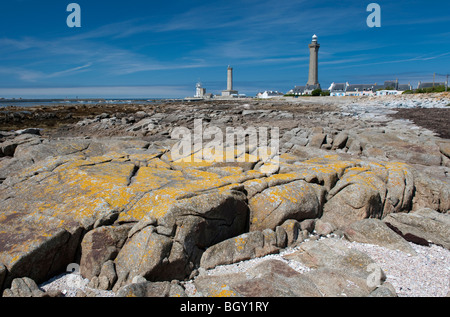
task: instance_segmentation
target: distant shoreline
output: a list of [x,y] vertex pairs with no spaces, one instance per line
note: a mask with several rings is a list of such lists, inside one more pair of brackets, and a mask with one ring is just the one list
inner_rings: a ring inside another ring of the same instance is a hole
[[166,102],[182,101],[184,99],[178,98],[140,98],[136,99],[130,98],[80,98],[76,99],[72,98],[62,99],[63,98],[55,99],[50,98],[46,99],[45,98],[33,99],[17,99],[0,99],[0,108],[9,106],[20,107],[46,106],[51,105],[58,105],[87,104],[85,103],[92,104],[98,103],[113,104],[111,103],[120,104],[129,104],[139,102],[139,103],[148,104]]

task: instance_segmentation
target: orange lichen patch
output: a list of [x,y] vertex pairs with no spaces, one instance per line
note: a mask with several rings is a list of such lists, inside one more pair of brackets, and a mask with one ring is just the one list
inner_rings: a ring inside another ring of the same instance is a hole
[[35,211],[43,215],[57,218],[64,221],[57,226],[64,225],[65,222],[70,222],[77,221],[83,223],[88,219],[92,219],[88,222],[94,221],[99,216],[114,210],[120,211],[127,205],[134,195],[134,191],[127,187],[131,174],[134,169],[134,165],[129,163],[124,163],[108,162],[104,164],[83,166],[77,162],[73,164],[66,164],[60,168],[58,173],[54,173],[43,179],[39,185],[32,186],[28,189],[24,187],[22,191],[29,190],[26,194],[33,198],[26,207],[23,202],[21,208]]
[[345,176],[347,176],[347,177],[351,175],[358,174],[368,171],[370,171],[370,167],[367,166],[363,167],[359,166],[355,166],[355,167],[348,168],[346,171]]
[[340,175],[347,169],[356,166],[359,162],[358,160],[352,161],[339,160],[338,157],[336,159],[336,155],[327,155],[327,156],[311,159],[305,161],[301,163],[296,163],[297,166],[302,167],[315,167],[320,171],[321,168],[328,169],[323,171],[327,173],[330,169],[336,171]]
[[234,240],[235,244],[235,248],[239,251],[242,251],[244,249],[247,242],[243,237],[236,237]]
[[86,184],[81,186],[90,186],[89,182],[94,182],[94,187],[95,184],[108,182],[117,186],[127,186],[130,177],[135,169],[135,165],[131,163],[111,162],[105,164],[99,164],[92,166],[83,166],[79,168],[80,171],[85,172],[87,177],[85,182]]
[[148,161],[147,163],[147,167],[149,167],[161,169],[169,169],[171,168],[169,164],[165,162],[158,158],[154,158],[154,159]]
[[[233,175],[221,178],[215,177],[208,179],[204,178],[194,179],[187,179],[183,177],[182,171],[167,171],[173,173],[177,173],[175,177],[160,179],[157,176],[152,182],[162,186],[145,193],[140,199],[127,210],[121,213],[119,217],[119,221],[138,221],[147,215],[151,215],[158,219],[166,215],[169,209],[170,205],[174,203],[179,198],[213,189],[217,190],[219,193],[228,190],[241,187],[240,183],[245,180],[250,179],[260,175],[260,173],[247,172],[240,175]],[[142,182],[146,181],[150,183],[152,174],[147,178],[143,178]],[[131,185],[131,189],[140,182],[138,180]],[[201,171],[197,171],[198,175],[206,176]],[[159,174],[162,171],[154,171]]]
[[268,189],[266,197],[267,201],[275,204],[279,203],[283,201],[288,201],[294,204],[298,203],[299,200],[304,196],[304,192],[300,191],[299,192],[297,188],[294,189],[289,186],[276,186],[269,189]]
[[225,284],[222,284],[218,289],[214,289],[210,291],[209,297],[232,297],[236,296],[236,293],[232,290],[231,290],[229,286]]
[[402,171],[406,176],[408,173],[408,169],[411,168],[408,164],[400,162],[388,162],[390,163],[385,163],[384,167],[390,171]]
[[188,168],[183,170],[183,174],[187,179],[202,180],[218,179],[219,177],[219,175],[215,173],[209,172],[191,168]]
[[161,218],[166,214],[169,209],[170,205],[174,203],[178,197],[182,197],[185,193],[185,191],[183,191],[178,188],[169,187],[152,191],[144,194],[142,198],[137,202],[128,210],[121,213],[119,217],[119,221],[138,221],[142,219],[146,216],[153,216],[157,219]]
[[375,172],[370,170],[358,167],[353,169],[348,173],[345,174],[341,180],[345,183],[358,184],[356,185],[366,186],[375,191],[380,192],[384,192],[385,189],[383,188],[385,185]]
[[297,180],[302,179],[306,176],[303,173],[299,172],[292,172],[290,173],[277,174],[269,176],[265,179],[269,186],[270,187],[279,185],[291,182]]
[[268,173],[273,173],[278,171],[280,167],[279,164],[275,163],[269,163],[271,162],[267,163],[266,163],[260,167],[260,172],[265,174]]
[[130,186],[132,188],[138,192],[144,192],[152,190],[157,189],[168,184],[173,183],[179,182],[184,180],[183,172],[178,170],[161,169],[157,168],[149,167],[140,167],[134,179],[134,180]]
[[267,188],[268,188],[268,185],[264,178],[259,178],[261,179],[255,179],[249,180],[243,183],[244,187],[247,192],[247,196],[249,200],[250,199],[255,195],[261,192]]
[[182,168],[180,169],[187,168],[196,168],[212,166],[214,160],[204,160],[200,157],[197,155],[193,154],[191,155],[186,157],[180,158],[170,163],[174,168]]
[[284,153],[280,155],[280,161],[285,161],[287,163],[291,163],[299,160],[299,158],[298,157],[291,154],[285,153]]
[[240,190],[244,187],[240,184],[238,183],[234,183],[232,184],[226,185],[222,187],[219,187],[217,190],[218,193],[221,194],[228,192],[231,190]]
[[[212,171],[219,173],[221,175],[229,175],[227,176],[234,175],[238,175],[243,173],[243,169],[242,167],[234,166],[223,166],[219,167],[214,167],[213,166]],[[211,169],[210,170],[211,172]]]
[[226,176],[220,179],[221,183],[219,186],[221,186],[225,184],[236,183],[242,183],[248,180],[264,177],[264,174],[261,173],[257,171],[251,170],[240,174],[238,174]]

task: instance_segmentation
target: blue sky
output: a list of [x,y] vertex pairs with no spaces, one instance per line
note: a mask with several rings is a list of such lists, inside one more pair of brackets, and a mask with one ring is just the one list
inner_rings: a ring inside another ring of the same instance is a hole
[[[319,80],[323,88],[328,88],[331,82],[378,83],[398,78],[400,82],[416,85],[418,81],[432,81],[434,72],[441,74],[450,73],[450,0],[431,1],[417,0],[400,1],[388,0],[351,1],[309,0],[270,1],[262,0],[159,1],[129,0],[7,0],[0,3],[0,97],[95,97],[118,98],[186,97],[195,94],[195,84],[199,79],[208,92],[217,93],[226,88],[226,67],[231,64],[234,69],[234,88],[248,95],[255,95],[258,91],[269,90],[287,91],[297,85],[303,85],[307,82],[309,54],[308,47],[312,34],[317,34],[321,45],[319,56]],[[81,28],[69,28],[66,23],[67,16],[66,7],[73,1],[81,6]],[[365,22],[369,14],[366,9],[370,2],[377,2],[381,8],[381,28],[369,28]],[[437,76],[437,80],[444,81],[444,77]]]

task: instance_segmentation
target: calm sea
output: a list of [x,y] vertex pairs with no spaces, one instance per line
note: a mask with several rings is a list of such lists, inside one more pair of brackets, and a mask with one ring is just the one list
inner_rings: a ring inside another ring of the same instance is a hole
[[159,98],[153,99],[72,99],[68,100],[62,99],[20,99],[8,100],[6,99],[0,100],[0,107],[7,107],[11,106],[18,107],[49,106],[58,105],[69,105],[92,104],[131,104],[135,103],[144,104],[152,104],[173,101],[181,101],[181,99]]

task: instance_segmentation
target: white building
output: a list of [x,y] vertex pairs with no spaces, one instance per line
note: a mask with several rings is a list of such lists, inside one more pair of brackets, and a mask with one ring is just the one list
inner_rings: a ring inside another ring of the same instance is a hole
[[281,97],[285,95],[284,94],[280,92],[276,91],[263,91],[265,92],[260,92],[255,96],[258,98],[264,99],[271,98]]
[[204,88],[202,88],[202,86],[200,82],[199,81],[196,85],[196,93],[194,97],[199,98],[204,98],[206,94],[206,89]]
[[330,91],[330,96],[345,96],[346,94],[347,87],[349,86],[348,82],[346,83],[335,83],[333,82],[330,86],[328,90]]
[[380,96],[395,95],[400,95],[404,92],[403,91],[393,90],[379,90],[377,91],[376,92],[376,96]]
[[347,86],[345,95],[348,96],[373,96],[375,95],[376,87],[378,86],[371,84],[351,84]]

